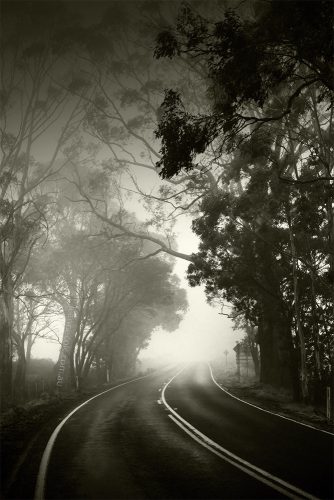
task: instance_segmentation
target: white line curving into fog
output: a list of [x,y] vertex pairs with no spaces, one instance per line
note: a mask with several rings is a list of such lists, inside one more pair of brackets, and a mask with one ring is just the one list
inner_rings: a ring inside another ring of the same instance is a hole
[[193,439],[207,449],[225,461],[231,464],[257,480],[269,486],[275,490],[285,495],[289,498],[294,499],[298,498],[312,500],[316,500],[316,497],[285,481],[252,464],[224,448],[194,427],[180,415],[167,403],[165,393],[167,388],[172,382],[185,368],[181,368],[165,385],[162,391],[161,398],[162,402],[172,415],[168,415],[174,422],[177,425]]
[[62,428],[67,421],[81,408],[93,400],[104,394],[105,394],[118,388],[151,376],[155,374],[151,373],[150,374],[119,384],[96,395],[90,398],[72,410],[58,425],[55,429],[50,437],[46,446],[41,460],[36,483],[34,498],[36,500],[44,500],[45,487],[47,471],[48,466],[52,450],[57,437]]
[[272,411],[265,409],[254,404],[246,401],[234,395],[227,390],[217,382],[213,374],[212,366],[209,363],[208,365],[211,375],[211,377],[216,386],[225,393],[231,397],[245,404],[253,407],[259,410],[281,418],[312,429],[314,430],[334,436],[332,432],[317,428],[309,424],[304,423],[293,419]]

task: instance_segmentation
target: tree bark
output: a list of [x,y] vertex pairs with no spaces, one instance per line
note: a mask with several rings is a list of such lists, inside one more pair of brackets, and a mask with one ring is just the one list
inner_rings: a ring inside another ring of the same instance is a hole
[[314,344],[314,355],[315,377],[318,382],[321,377],[321,369],[322,365],[321,360],[320,346],[319,329],[317,314],[316,308],[317,306],[316,302],[315,281],[315,274],[313,268],[311,268],[310,276],[311,280],[311,290],[312,324],[312,333]]
[[31,357],[31,352],[33,344],[33,339],[31,329],[28,333],[27,341],[26,356],[26,363],[28,369],[30,363]]
[[302,400],[307,401],[309,396],[308,381],[308,375],[306,359],[306,353],[305,338],[301,318],[301,309],[299,297],[299,285],[297,273],[297,257],[293,233],[291,223],[291,218],[289,212],[287,213],[289,229],[290,246],[292,257],[292,270],[293,284],[294,304],[294,308],[297,333],[299,342],[300,364],[299,368],[300,372],[300,383]]
[[66,300],[57,298],[63,309],[65,319],[65,323],[62,344],[57,364],[57,374],[56,385],[58,390],[61,390],[65,388],[70,388],[75,386],[75,381],[73,365],[73,348],[76,326],[75,308],[69,304]]
[[[331,290],[333,313],[334,318],[334,209],[333,211],[334,203],[334,196],[330,195],[327,201],[327,208],[328,230],[329,257],[329,281],[331,286]],[[334,184],[329,185],[329,189],[333,189]]]
[[260,382],[271,385],[277,388],[285,388],[294,393],[294,373],[293,346],[289,322],[278,306],[274,304],[263,303],[262,312],[259,325],[259,339],[261,364],[260,369]]
[[0,299],[0,385],[0,392],[1,408],[4,408],[11,403],[13,395],[12,366],[12,339],[13,317],[13,303],[12,284],[10,278],[2,277],[2,287]]
[[258,343],[256,337],[256,327],[252,325],[249,321],[248,323],[247,321],[245,330],[247,335],[248,343],[252,358],[254,366],[255,375],[258,380],[259,380],[260,374],[260,362],[258,348]]
[[14,398],[15,402],[25,401],[26,395],[26,375],[27,365],[25,353],[24,349],[24,345],[20,345],[17,349],[18,357],[16,364],[16,368],[14,382]]

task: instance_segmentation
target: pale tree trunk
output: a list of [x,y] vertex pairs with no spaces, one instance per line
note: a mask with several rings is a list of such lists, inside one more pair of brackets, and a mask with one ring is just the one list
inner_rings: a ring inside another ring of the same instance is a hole
[[[321,156],[324,160],[320,174],[326,176],[329,180],[325,182],[328,189],[328,196],[326,202],[326,208],[328,228],[328,240],[329,252],[328,256],[329,260],[329,280],[331,288],[332,307],[333,317],[334,319],[334,195],[333,197],[334,180],[330,180],[333,174],[333,157],[331,141],[324,140],[324,134],[325,130],[321,128],[320,118],[319,116],[317,104],[317,96],[314,87],[310,87],[310,94],[313,105],[313,117],[314,129],[317,133],[319,144],[319,148]],[[333,122],[333,116],[334,108],[331,106],[328,118],[329,128],[327,131],[329,138],[332,134]],[[329,356],[333,356],[331,352],[328,352]]]
[[58,391],[72,386],[75,384],[73,369],[73,362],[72,358],[76,327],[76,320],[75,307],[68,303],[65,299],[57,297],[58,302],[60,303],[63,309],[65,320],[65,324],[61,348],[58,360],[58,364],[56,384]]
[[31,329],[28,333],[27,339],[26,356],[26,361],[27,367],[28,369],[31,359],[31,354],[33,343],[33,339]]
[[[327,203],[328,232],[329,252],[329,266],[330,264],[329,280],[331,284],[331,291],[333,311],[333,318],[334,316],[334,212],[333,214],[334,208],[334,200],[333,196],[329,196]],[[331,188],[334,189],[334,185],[332,182]]]
[[290,246],[292,257],[293,288],[294,300],[294,308],[299,345],[300,361],[300,376],[301,394],[303,401],[307,401],[309,396],[308,379],[308,375],[306,353],[305,338],[301,318],[299,290],[299,285],[297,273],[298,267],[298,262],[294,239],[291,222],[291,217],[288,208],[287,210],[287,214],[289,230]]
[[321,377],[321,366],[320,347],[319,330],[318,325],[318,321],[316,309],[316,303],[315,280],[315,274],[312,266],[310,271],[311,283],[311,291],[312,313],[312,334],[314,342],[314,358],[316,377],[319,381]]
[[247,323],[246,327],[246,331],[252,358],[254,365],[254,369],[256,378],[259,379],[260,375],[260,363],[258,350],[257,343],[255,339],[256,335],[256,331],[254,326],[250,323]]

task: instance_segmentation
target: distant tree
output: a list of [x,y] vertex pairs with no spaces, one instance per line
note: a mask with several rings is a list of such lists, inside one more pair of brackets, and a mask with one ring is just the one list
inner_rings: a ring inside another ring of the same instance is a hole
[[232,314],[234,325],[233,329],[237,330],[241,330],[245,331],[245,336],[241,342],[245,344],[249,348],[252,358],[254,365],[255,376],[258,378],[260,377],[260,362],[258,346],[259,345],[258,336],[258,327],[249,321],[246,320],[244,316],[237,313],[234,317],[232,312]]
[[[171,264],[154,258],[148,261],[143,268],[139,260],[129,270],[136,275],[140,271],[138,287],[134,286],[130,301],[126,305],[128,312],[113,336],[109,336],[103,344],[103,348],[100,352],[100,358],[107,369],[110,377],[116,378],[122,376],[133,374],[139,352],[146,347],[154,330],[159,327],[169,331],[177,329],[187,307],[187,303],[185,290],[181,289],[176,276],[172,274]],[[129,308],[131,304],[135,303],[135,307]],[[144,286],[145,294],[141,293]]]
[[26,387],[27,397],[29,400],[34,399],[41,397],[45,397],[47,393],[53,393],[54,387],[54,379],[55,363],[51,359],[45,358],[31,358],[30,362],[27,368],[27,377]]
[[[115,334],[129,315],[135,316],[139,322],[141,315],[152,316],[151,327],[146,323],[147,337],[156,325],[168,322],[169,326],[173,318],[176,324],[185,308],[186,300],[172,274],[172,263],[154,256],[156,252],[151,255],[138,241],[124,237],[124,235],[99,233],[97,224],[92,224],[90,219],[95,217],[80,213],[57,227],[57,237],[38,253],[33,254],[31,263],[33,276],[37,285],[49,296],[62,307],[65,320],[63,342],[59,360],[59,386],[68,384],[81,386],[85,380],[93,363],[101,356],[101,348],[104,353],[119,350],[127,351],[113,341]],[[132,343],[134,349],[141,345],[141,341],[134,331]],[[171,314],[171,319],[167,322],[165,315]],[[120,337],[120,344],[127,339]],[[129,356],[133,359],[133,355],[128,351]],[[81,220],[81,229],[77,228]],[[180,312],[180,316],[176,315],[176,310]],[[179,298],[180,304],[176,305]]]
[[16,360],[15,366],[14,389],[14,401],[18,401],[26,396],[26,375],[31,359],[31,353],[34,343],[42,338],[55,341],[58,340],[53,329],[53,325],[57,311],[50,298],[39,298],[36,290],[25,291],[21,290],[22,294],[17,297],[14,304],[13,346]]

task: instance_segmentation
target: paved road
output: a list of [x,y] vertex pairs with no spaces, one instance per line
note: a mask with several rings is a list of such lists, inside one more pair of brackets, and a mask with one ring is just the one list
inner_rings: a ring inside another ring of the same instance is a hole
[[[285,498],[285,495],[252,477],[219,457],[196,441],[169,417],[170,411],[161,403],[161,390],[176,372],[167,371],[159,375],[155,375],[120,387],[95,399],[83,407],[66,422],[55,441],[47,471],[45,497],[51,499],[176,499]],[[239,402],[223,392],[212,381],[209,369],[205,364],[186,368],[169,384],[164,393],[167,402],[179,415],[221,446],[242,458],[319,498],[333,498],[333,439],[330,435],[309,429],[263,412]]]

